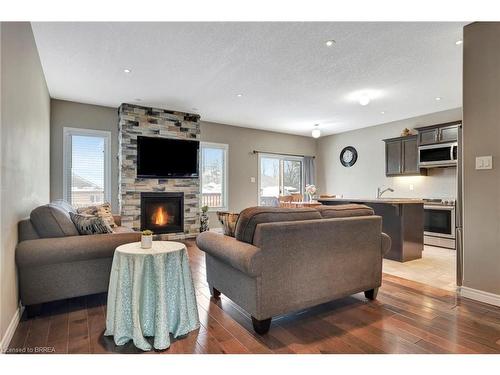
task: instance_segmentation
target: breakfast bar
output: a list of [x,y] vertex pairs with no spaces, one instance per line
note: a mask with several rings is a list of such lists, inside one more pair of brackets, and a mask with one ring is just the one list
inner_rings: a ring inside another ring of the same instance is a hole
[[391,237],[392,243],[391,248],[384,258],[402,262],[421,258],[424,246],[423,242],[424,230],[424,214],[423,201],[419,199],[397,198],[364,199],[358,198],[322,198],[317,201],[325,205],[336,205],[352,203],[364,204],[372,208],[376,214],[383,218],[383,232],[387,234]]

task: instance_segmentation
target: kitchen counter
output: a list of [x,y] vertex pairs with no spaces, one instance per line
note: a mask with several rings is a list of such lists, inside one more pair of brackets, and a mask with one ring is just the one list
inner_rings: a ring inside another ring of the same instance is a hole
[[397,204],[424,204],[423,200],[415,198],[414,199],[410,198],[369,198],[365,199],[359,198],[320,198],[318,201],[324,204],[327,202],[334,202],[336,201],[346,203],[352,202],[353,203],[376,203]]
[[321,198],[317,200],[324,205],[337,205],[351,203],[364,204],[370,207],[374,210],[375,214],[382,217],[382,228],[383,232],[390,236],[392,241],[391,248],[385,256],[385,258],[402,262],[418,259],[422,257],[424,233],[424,200],[407,198],[383,198],[379,199],[373,198],[364,199],[358,198]]

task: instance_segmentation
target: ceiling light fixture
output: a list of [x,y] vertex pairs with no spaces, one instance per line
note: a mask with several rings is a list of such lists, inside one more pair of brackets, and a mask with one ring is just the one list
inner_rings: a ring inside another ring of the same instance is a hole
[[359,98],[359,104],[363,106],[365,106],[369,104],[371,100],[371,98],[366,94],[362,94]]
[[463,44],[463,40],[458,40],[454,43],[457,45],[459,45]]
[[383,115],[384,113],[385,115],[385,111],[384,111],[379,112]]
[[240,98],[244,95],[242,94],[237,94],[236,96]]
[[315,124],[311,134],[312,134],[313,139],[314,138],[319,138],[321,136],[321,132],[319,128],[319,124]]
[[325,42],[326,46],[329,47],[333,46],[336,42],[336,41],[332,39],[333,40],[329,40]]
[[439,97],[436,97],[435,100],[437,101],[439,101],[443,98]]
[[123,73],[128,73],[126,74],[131,73],[131,69],[125,68],[127,69],[122,70],[125,72]]

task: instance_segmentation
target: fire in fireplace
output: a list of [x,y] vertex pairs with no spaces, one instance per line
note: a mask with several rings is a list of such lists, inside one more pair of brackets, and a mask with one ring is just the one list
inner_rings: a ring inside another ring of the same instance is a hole
[[181,192],[170,193],[157,192],[153,193],[141,193],[141,230],[150,229],[156,234],[179,233],[184,231],[184,194]]

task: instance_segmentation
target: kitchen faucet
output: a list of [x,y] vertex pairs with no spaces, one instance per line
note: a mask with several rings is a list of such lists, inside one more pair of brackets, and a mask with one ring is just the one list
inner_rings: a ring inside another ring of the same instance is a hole
[[394,192],[394,189],[393,189],[389,187],[383,190],[381,190],[381,187],[378,187],[377,190],[377,199],[380,199],[384,193],[388,191],[393,192]]

